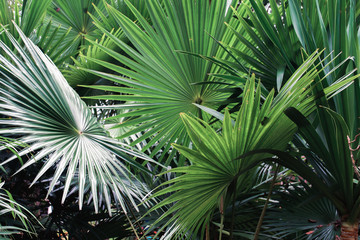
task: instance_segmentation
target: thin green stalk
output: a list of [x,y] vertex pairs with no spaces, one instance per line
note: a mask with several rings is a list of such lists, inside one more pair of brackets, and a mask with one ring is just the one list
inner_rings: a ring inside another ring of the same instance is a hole
[[219,240],[222,240],[222,235],[224,224],[223,226],[224,222],[224,200],[223,196],[221,196],[220,203],[220,212],[221,218],[220,225],[219,236]]
[[206,240],[210,240],[210,235],[209,224],[207,224],[206,227],[206,233],[205,238]]
[[132,216],[134,219],[137,225],[137,226],[144,237],[145,233],[141,227],[141,226],[134,213],[132,207],[131,209],[131,204],[129,203],[127,198],[124,196],[123,195],[123,199],[125,199],[126,203],[129,207],[130,212],[132,215]]
[[140,239],[136,231],[136,230],[131,221],[127,214],[125,214],[126,217],[128,221],[129,222],[132,229],[136,237],[136,239]]
[[264,206],[260,217],[257,225],[256,232],[255,232],[253,240],[257,240],[260,233],[261,228],[266,211],[270,198],[271,197],[273,188],[276,182],[278,172],[280,167],[277,165],[273,178],[272,182],[270,186],[268,195]]
[[232,209],[231,227],[230,232],[230,240],[234,239],[233,238],[234,223],[235,219],[235,209],[236,193],[237,181],[238,177],[236,177],[233,183],[234,184],[233,187],[233,194]]

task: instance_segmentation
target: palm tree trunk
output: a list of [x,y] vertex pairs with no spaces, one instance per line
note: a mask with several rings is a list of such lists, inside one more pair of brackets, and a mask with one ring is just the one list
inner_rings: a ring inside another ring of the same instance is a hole
[[341,234],[340,239],[343,240],[357,240],[358,238],[358,223],[356,222],[357,223],[342,222],[341,227]]

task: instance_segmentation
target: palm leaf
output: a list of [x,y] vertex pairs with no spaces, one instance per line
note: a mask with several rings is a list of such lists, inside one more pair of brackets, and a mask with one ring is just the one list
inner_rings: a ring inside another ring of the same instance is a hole
[[[165,205],[171,205],[167,212],[163,214],[159,221],[169,217],[170,219],[164,227],[167,227],[166,238],[175,237],[188,237],[199,234],[203,237],[206,228],[211,220],[212,216],[223,200],[224,204],[229,204],[236,193],[242,193],[251,189],[254,185],[254,179],[257,175],[255,166],[264,159],[276,160],[270,157],[286,148],[296,130],[296,126],[284,115],[284,110],[291,106],[297,106],[308,116],[315,108],[313,101],[309,101],[312,89],[311,80],[319,74],[312,66],[321,53],[314,53],[294,74],[284,85],[278,95],[274,98],[274,89],[262,102],[261,83],[256,87],[254,75],[247,82],[244,89],[243,103],[236,117],[236,122],[232,123],[229,111],[225,112],[224,118],[220,134],[207,123],[201,119],[197,119],[186,114],[181,114],[184,123],[192,143],[192,148],[178,144],[173,146],[193,164],[189,166],[176,168],[169,171],[179,174],[180,176],[163,184],[170,184],[169,186],[155,194],[154,197],[174,193],[154,207],[153,210],[160,208]],[[259,149],[273,149],[268,152],[260,152]],[[250,154],[252,150],[255,154]]]
[[[314,169],[326,184],[328,190],[333,192],[331,197],[327,196],[336,207],[341,216],[345,216],[350,215],[350,221],[356,221],[358,209],[356,201],[359,197],[358,186],[354,184],[354,167],[349,148],[349,144],[347,138],[350,133],[344,119],[337,113],[329,109],[318,109],[325,112],[319,118],[322,128],[315,129],[307,119],[295,109],[289,109],[285,112],[289,117],[293,121],[298,125],[300,133],[308,145],[308,151],[304,154],[311,159],[313,154],[317,157],[320,164],[316,164],[316,162],[311,161]],[[319,188],[313,185],[316,190],[322,192],[324,188]],[[313,182],[306,178],[308,181]]]
[[[316,92],[320,92],[324,88],[335,83],[342,76],[349,74],[355,75],[355,69],[360,67],[359,60],[359,40],[356,8],[359,4],[352,0],[341,1],[335,0],[328,1],[322,0],[307,1],[293,0],[283,1],[278,5],[275,0],[270,0],[271,11],[267,11],[261,0],[249,0],[241,3],[238,9],[234,12],[242,26],[241,30],[232,28],[231,23],[229,25],[236,37],[247,49],[239,49],[238,45],[225,42],[223,44],[230,52],[234,59],[234,63],[217,59],[225,68],[231,68],[233,74],[242,76],[250,68],[262,81],[268,89],[279,88],[294,72],[306,55],[318,49],[324,49],[321,63],[323,67],[320,78],[314,80],[318,82],[324,78],[327,79],[317,86]],[[341,114],[349,128],[351,137],[355,136],[359,127],[359,120],[360,110],[359,105],[355,104],[359,95],[360,84],[358,79],[355,79],[355,83],[327,103],[322,101],[322,105],[330,107],[337,112]]]
[[[31,235],[36,235],[35,230],[34,224],[42,225],[37,221],[35,216],[23,206],[17,203],[10,192],[3,188],[5,182],[0,183],[0,232],[0,237],[3,239],[12,239],[12,235],[24,233]],[[18,153],[18,150],[26,146],[25,144],[9,138],[4,137],[0,137],[0,144],[2,149],[8,150],[12,153],[22,162],[22,160]]]
[[[197,83],[212,80],[207,73],[213,71],[216,66],[211,63],[186,54],[179,54],[176,50],[212,56],[218,54],[219,48],[209,35],[213,36],[218,39],[222,39],[226,30],[223,22],[230,19],[230,14],[225,15],[226,9],[226,1],[213,1],[210,5],[208,0],[203,0],[196,2],[180,1],[165,1],[162,6],[159,1],[146,2],[152,25],[144,17],[129,1],[125,1],[137,19],[137,24],[116,9],[109,7],[110,13],[118,22],[133,46],[122,41],[98,24],[97,26],[121,48],[124,53],[129,57],[95,43],[100,49],[127,67],[120,66],[92,58],[87,59],[104,66],[120,74],[120,76],[93,71],[90,72],[125,86],[116,88],[100,86],[96,88],[122,94],[99,96],[93,98],[100,99],[105,99],[128,102],[128,104],[113,107],[127,108],[133,111],[115,117],[128,117],[127,125],[139,126],[121,137],[126,137],[139,132],[148,131],[132,144],[134,145],[144,140],[148,140],[148,145],[142,150],[144,151],[152,147],[152,157],[163,148],[163,153],[160,157],[160,161],[170,163],[176,151],[172,151],[165,161],[165,156],[170,148],[170,143],[177,141],[187,145],[189,141],[183,124],[179,116],[179,112],[191,112],[197,116],[201,116],[201,111],[191,103],[196,103],[212,107],[219,101],[224,99],[222,94],[214,92],[215,86],[195,85]],[[183,164],[184,160],[181,156],[179,165]],[[157,146],[153,147],[156,142]]]
[[[116,36],[124,41],[127,41],[126,37],[115,19],[107,11],[109,5],[131,18],[135,18],[130,10],[123,1],[110,1],[98,0],[94,1],[86,0],[78,0],[74,1],[53,1],[44,23],[43,31],[37,31],[38,38],[41,38],[41,42],[47,39],[47,44],[51,49],[49,55],[54,62],[60,67],[65,77],[71,85],[75,87],[79,84],[92,84],[97,81],[99,77],[84,71],[79,67],[102,71],[106,71],[106,69],[100,65],[88,61],[81,56],[82,54],[99,59],[107,61],[112,61],[111,57],[101,51],[95,46],[91,46],[86,39],[90,39],[94,41],[98,41],[105,46],[116,51],[121,51],[110,39],[105,37],[101,31],[95,26],[94,22],[101,23],[109,31],[114,31]],[[132,1],[145,16],[148,15],[144,0],[139,1]],[[47,48],[41,48],[46,52]]]
[[[90,184],[92,199],[96,212],[102,200],[106,204],[111,215],[112,198],[114,198],[126,212],[124,198],[128,198],[133,206],[137,209],[135,201],[142,199],[144,186],[138,187],[134,182],[135,178],[125,165],[129,164],[145,170],[138,162],[131,158],[127,154],[148,160],[149,158],[110,138],[102,126],[97,122],[85,104],[68,84],[54,64],[18,29],[20,35],[25,44],[25,48],[21,47],[9,33],[8,35],[20,56],[15,55],[4,43],[0,43],[1,47],[11,61],[4,56],[0,56],[1,68],[1,114],[12,118],[1,120],[1,124],[6,124],[9,128],[0,130],[0,134],[12,134],[19,137],[20,141],[30,145],[18,153],[22,156],[32,152],[36,155],[27,161],[19,171],[38,161],[42,161],[43,165],[33,182],[34,183],[48,170],[52,167],[57,168],[49,186],[49,194],[62,176],[66,176],[62,201],[65,200],[72,184],[72,180],[76,178],[79,195],[79,208],[82,208],[86,191],[86,183]],[[16,157],[12,157],[3,163],[9,162]]]
[[[45,20],[39,27],[36,32],[36,36],[32,36],[32,41],[46,54],[50,57],[55,64],[59,67],[63,66],[64,62],[69,62],[70,58],[75,56],[79,52],[72,49],[72,45],[76,43],[79,37],[77,35],[74,39],[70,34],[71,28],[66,29],[65,27],[60,26],[54,27],[51,20],[47,22]],[[70,36],[71,40],[67,40]]]
[[[10,4],[12,1],[2,0],[0,2],[0,7],[1,11],[0,16],[0,21],[2,25],[6,26],[9,32],[17,39],[19,39],[19,35],[15,27],[10,23],[13,21],[21,28],[25,35],[29,37],[34,31],[42,21],[46,14],[48,6],[51,4],[51,0],[37,1],[30,0],[28,1],[23,1],[15,0],[13,9]],[[11,42],[6,36],[6,34],[0,34],[0,40],[7,44],[9,46],[11,46]]]
[[[0,186],[1,191],[0,194],[0,213],[2,225],[0,225],[0,235],[1,239],[13,239],[12,236],[18,234],[22,233],[26,233],[30,235],[36,235],[34,227],[33,222],[40,223],[36,220],[35,216],[30,213],[26,208],[22,206],[14,200],[10,192],[9,192],[1,187],[5,184],[3,182]],[[22,227],[15,226],[14,221],[18,220],[22,226]],[[10,219],[10,221],[6,221]]]
[[326,198],[321,197],[317,191],[313,189],[302,181],[300,184],[292,184],[284,191],[280,191],[273,197],[276,202],[274,207],[268,210],[264,223],[264,232],[271,232],[273,237],[278,237],[281,239],[289,239],[296,236],[296,239],[335,239],[335,235],[340,233],[339,229],[340,218],[334,205]]
[[[325,2],[317,0],[310,4],[303,4],[299,1],[290,0],[289,5],[291,9],[291,18],[294,23],[294,27],[300,30],[296,32],[299,39],[304,38],[311,39],[311,44],[301,44],[309,53],[316,48],[327,48],[326,52],[334,51],[332,54],[333,61],[328,69],[325,69],[326,78],[328,84],[334,83],[340,75],[359,67],[359,44],[358,27],[355,23],[356,9],[356,1],[351,0],[341,1],[334,0]],[[360,125],[359,119],[360,111],[358,104],[354,104],[358,99],[360,88],[359,80],[357,78],[354,84],[345,91],[338,95],[330,105],[333,109],[341,115],[350,129],[350,136],[355,136]],[[344,65],[349,69],[338,69],[330,74],[328,70],[341,62],[349,56],[353,57],[353,61],[349,62],[348,65]],[[313,17],[309,18],[306,14],[313,12]],[[344,52],[337,58],[334,57],[341,52]],[[322,34],[316,38],[315,36],[320,33]],[[318,11],[311,11],[316,8]]]

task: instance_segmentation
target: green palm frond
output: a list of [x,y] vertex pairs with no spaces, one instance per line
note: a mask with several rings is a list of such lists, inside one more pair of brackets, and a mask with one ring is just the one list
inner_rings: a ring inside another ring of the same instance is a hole
[[[76,87],[79,85],[88,84],[90,85],[95,83],[102,78],[81,69],[89,69],[97,71],[106,71],[106,68],[100,65],[90,61],[87,61],[87,58],[93,58],[105,61],[111,62],[112,58],[107,54],[101,50],[98,46],[94,45],[90,45],[83,50],[76,59],[73,59],[73,65],[69,65],[69,68],[63,70],[64,74],[68,81],[71,86]],[[116,46],[111,39],[103,35],[100,39],[95,40],[100,44],[114,50],[118,50],[117,46]],[[115,32],[111,31],[116,37],[120,38],[124,41],[126,41],[126,38],[123,32],[120,29]],[[80,90],[78,91],[80,95],[83,91]],[[85,96],[92,94],[84,94]],[[90,89],[85,89],[88,91]]]
[[316,109],[311,94],[312,90],[311,83],[318,73],[313,65],[321,53],[313,53],[285,84],[275,98],[273,89],[265,99],[262,95],[261,84],[256,85],[254,75],[248,80],[244,89],[243,101],[240,110],[237,114],[235,124],[231,120],[231,116],[227,110],[225,114],[220,135],[216,130],[203,120],[192,117],[184,113],[181,116],[192,143],[192,148],[178,144],[174,144],[175,148],[192,163],[192,165],[173,169],[169,172],[177,172],[180,176],[163,184],[171,184],[166,188],[159,191],[154,197],[174,193],[152,209],[154,210],[169,204],[172,205],[159,221],[169,216],[170,220],[164,227],[168,228],[165,236],[188,237],[192,234],[204,234],[215,210],[219,208],[222,201],[225,205],[230,204],[232,199],[237,192],[246,192],[254,186],[256,174],[255,166],[264,159],[274,160],[271,154],[258,152],[254,155],[248,155],[247,152],[268,149],[284,151],[296,130],[296,125],[290,121],[283,112],[291,106],[296,106],[307,116]]
[[[92,84],[97,81],[99,77],[79,69],[84,68],[102,71],[106,71],[106,68],[92,62],[87,61],[82,55],[88,56],[93,58],[111,62],[112,58],[102,51],[96,46],[92,46],[86,39],[97,41],[101,44],[115,51],[121,51],[118,47],[95,26],[95,22],[100,23],[107,30],[113,33],[117,37],[124,41],[128,41],[116,20],[112,16],[108,14],[108,4],[132,19],[134,16],[124,1],[84,0],[71,1],[54,1],[49,9],[42,31],[38,31],[37,35],[47,48],[42,48],[45,52],[50,48],[49,55],[56,65],[60,67],[65,77],[71,86],[75,87],[80,84]],[[148,15],[144,0],[136,1],[130,1],[146,16]],[[45,38],[47,40],[45,45]]]
[[[59,67],[63,66],[65,62],[69,62],[70,58],[75,56],[79,51],[72,49],[72,45],[78,41],[79,35],[74,38],[70,35],[71,28],[67,29],[61,26],[54,27],[51,20],[47,22],[45,20],[39,27],[34,35],[31,39],[43,52],[51,58],[54,63]],[[70,37],[72,39],[66,39]]]
[[[22,233],[26,233],[30,235],[36,235],[33,223],[37,222],[35,216],[30,213],[26,208],[22,206],[14,200],[10,192],[2,188],[5,183],[0,183],[0,222],[3,222],[0,225],[0,239],[13,239],[12,236],[18,234]],[[14,223],[17,219],[23,227],[15,226]]]
[[[358,204],[360,198],[359,191],[359,185],[354,183],[355,173],[356,169],[355,163],[351,156],[348,139],[350,133],[349,129],[341,115],[327,108],[322,108],[318,110],[325,113],[319,115],[319,121],[322,127],[316,129],[304,116],[295,109],[291,108],[286,111],[288,117],[298,125],[300,134],[306,142],[308,147],[303,150],[304,154],[308,159],[312,166],[305,172],[315,171],[321,179],[326,185],[320,188],[315,185],[313,181],[307,178],[303,174],[301,175],[311,183],[313,188],[320,192],[328,191],[332,192],[331,197],[327,196],[336,207],[341,216],[348,216],[349,220],[354,222],[358,219],[360,211]],[[294,172],[301,170],[293,168]],[[299,159],[297,161],[303,161]]]
[[[234,28],[232,24],[226,24],[232,33],[241,44],[242,48],[237,44],[226,42],[220,43],[229,50],[234,60],[233,62],[225,61],[222,59],[216,58],[215,60],[231,71],[234,74],[242,76],[250,71],[260,78],[267,89],[276,88],[278,91],[284,83],[303,62],[302,54],[300,54],[300,44],[297,38],[289,20],[286,1],[282,1],[280,5],[274,0],[270,0],[271,13],[268,12],[262,1],[258,0],[248,0],[242,2],[237,9],[233,9],[234,14],[238,20],[238,23],[242,26],[239,28]],[[314,52],[316,49],[307,52]]]
[[[316,0],[309,3],[303,3],[297,0],[289,0],[290,15],[298,38],[301,43],[303,48],[308,52],[312,52],[315,48],[326,49],[324,53],[327,55],[333,51],[329,60],[329,68],[324,69],[324,74],[327,80],[322,83],[325,87],[329,84],[336,82],[340,75],[360,67],[359,46],[358,24],[356,22],[356,11],[358,4],[353,0],[348,0],[340,1],[334,0],[328,1]],[[360,126],[360,106],[357,104],[360,93],[360,84],[359,79],[355,79],[354,84],[330,101],[329,106],[343,117],[350,130],[350,135],[354,137]],[[335,71],[331,72],[329,71],[344,60],[349,57],[353,59]],[[340,57],[334,57],[341,53]]]
[[36,34],[36,38],[34,42],[39,45],[44,52],[49,55],[56,65],[62,70],[67,80],[72,75],[66,75],[66,70],[68,70],[68,66],[73,64],[73,57],[76,60],[80,52],[84,51],[90,46],[85,39],[88,37],[92,39],[101,38],[102,34],[94,25],[89,13],[91,13],[97,17],[95,18],[101,18],[95,9],[95,4],[101,9],[101,13],[105,11],[104,5],[102,0],[83,0],[69,1],[51,1],[46,17]]
[[[52,167],[57,168],[49,186],[49,193],[53,190],[61,176],[65,176],[63,195],[64,202],[74,179],[76,179],[79,196],[79,206],[81,210],[84,201],[86,184],[90,185],[92,201],[96,211],[101,202],[105,202],[111,215],[112,198],[116,200],[119,205],[126,211],[125,197],[129,199],[133,207],[137,208],[136,201],[140,201],[144,194],[145,186],[138,187],[134,182],[135,178],[126,165],[134,166],[142,170],[147,170],[139,163],[128,155],[151,161],[148,157],[109,137],[106,131],[97,121],[85,104],[68,84],[56,66],[18,29],[26,48],[21,47],[12,36],[8,35],[17,51],[18,57],[2,42],[0,46],[7,56],[0,56],[1,67],[0,71],[1,75],[0,81],[1,87],[1,114],[12,118],[0,121],[8,127],[0,130],[0,134],[11,134],[19,137],[20,141],[25,143],[29,146],[19,152],[20,157],[29,153],[35,153],[33,157],[26,162],[19,171],[41,160],[43,164],[33,183],[37,181],[44,173]],[[13,160],[15,156],[2,163]]]
[[[176,151],[172,151],[169,156],[165,156],[170,148],[170,143],[177,141],[185,145],[189,144],[189,139],[179,116],[180,112],[190,112],[201,117],[201,112],[193,103],[209,106],[215,106],[218,101],[224,100],[224,94],[215,92],[214,89],[219,87],[204,85],[196,85],[196,83],[211,81],[210,72],[215,71],[217,67],[211,63],[187,54],[176,52],[182,51],[205,55],[225,55],[224,51],[219,46],[210,36],[223,40],[226,30],[223,22],[231,20],[231,14],[226,14],[226,1],[212,1],[210,5],[208,0],[193,1],[177,0],[170,0],[162,4],[158,1],[147,1],[146,5],[150,16],[151,25],[147,20],[129,1],[125,1],[137,19],[136,23],[115,9],[109,6],[109,13],[118,22],[130,41],[130,45],[105,30],[100,23],[96,25],[106,33],[123,52],[119,53],[95,43],[99,48],[124,65],[125,67],[91,58],[86,59],[106,67],[121,75],[108,74],[89,70],[90,72],[111,80],[125,87],[91,86],[94,88],[112,92],[116,94],[93,97],[99,99],[107,99],[128,102],[113,108],[132,109],[127,113],[115,117],[128,117],[128,121],[120,126],[131,125],[138,127],[121,137],[126,137],[139,132],[144,133],[133,145],[145,140],[149,141],[143,151],[152,148],[152,156],[163,150],[159,159],[167,164],[172,161]],[[183,165],[184,160],[181,156],[179,164]]]
[[[17,39],[19,39],[19,35],[15,27],[10,23],[13,21],[20,27],[26,36],[30,36],[42,21],[46,14],[48,6],[51,4],[51,0],[37,1],[30,0],[26,1],[22,1],[16,0],[14,2],[13,9],[10,5],[10,1],[4,0],[0,0],[0,7],[1,11],[0,16],[0,21],[1,25],[5,26],[12,35]],[[11,46],[11,43],[4,33],[0,35],[0,40],[7,44],[9,46]]]
[[97,15],[95,9],[95,5],[99,8],[104,9],[104,1],[100,0],[78,0],[74,1],[66,0],[62,1],[54,0],[49,8],[49,12],[48,17],[51,17],[54,22],[67,28],[71,27],[71,34],[75,36],[78,35],[83,36],[78,42],[84,41],[84,36],[93,36],[97,34],[97,29],[94,24],[89,14],[89,12]]
[[[16,202],[11,193],[7,190],[3,188],[5,182],[0,183],[0,239],[13,239],[13,235],[26,233],[29,236],[35,236],[35,225],[41,225],[36,219],[34,215],[23,206]],[[0,144],[2,150],[8,150],[16,156],[20,162],[23,162],[17,151],[21,148],[26,147],[26,144],[20,142],[6,137],[0,137]]]
[[[221,43],[230,53],[233,58],[233,62],[207,56],[211,61],[216,61],[227,69],[234,75],[241,76],[250,68],[269,90],[273,88],[279,89],[301,64],[306,55],[318,49],[324,49],[321,63],[323,67],[320,79],[325,78],[318,86],[317,91],[335,83],[343,75],[356,73],[355,69],[360,67],[359,53],[358,16],[357,10],[360,3],[353,0],[346,0],[342,1],[336,0],[319,0],[309,1],[293,0],[281,1],[280,5],[274,0],[268,0],[271,11],[267,11],[261,0],[248,0],[242,2],[234,12],[242,28],[234,28],[230,23],[228,26],[236,37],[247,49],[240,49],[237,44],[225,42]],[[341,114],[350,129],[350,136],[355,136],[360,125],[360,107],[357,103],[360,92],[360,82],[356,78],[354,84],[328,102],[321,102],[322,105],[329,107]],[[313,79],[318,83],[318,79]]]
[[302,182],[299,184],[291,184],[286,191],[279,191],[273,198],[278,201],[267,212],[263,227],[265,232],[269,232],[273,233],[272,236],[282,239],[289,239],[296,236],[296,239],[335,239],[335,236],[340,234],[340,218],[334,205],[328,199],[321,196],[315,189],[311,189],[306,183]]

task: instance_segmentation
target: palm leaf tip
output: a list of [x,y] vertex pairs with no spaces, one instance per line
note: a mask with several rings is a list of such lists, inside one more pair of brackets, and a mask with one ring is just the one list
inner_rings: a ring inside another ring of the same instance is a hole
[[[108,136],[106,131],[91,113],[90,109],[86,105],[69,85],[66,80],[49,58],[22,33],[20,29],[16,26],[22,40],[24,48],[7,32],[8,37],[16,49],[16,54],[9,49],[4,43],[0,42],[0,46],[4,53],[0,58],[0,100],[1,114],[13,118],[1,120],[0,124],[8,124],[9,128],[0,130],[0,134],[16,134],[21,142],[29,145],[19,153],[20,157],[34,151],[34,158],[27,161],[20,170],[24,169],[38,161],[42,161],[42,166],[33,182],[41,178],[49,169],[56,168],[49,187],[49,193],[54,190],[55,186],[65,175],[63,197],[64,202],[73,185],[76,181],[79,194],[79,207],[81,208],[86,197],[90,194],[96,211],[101,204],[105,202],[110,214],[112,204],[114,199],[126,212],[126,206],[124,198],[128,198],[137,210],[137,203],[144,197],[145,185],[138,186],[135,176],[131,173],[124,163],[126,162],[134,166],[145,169],[139,164],[128,156],[130,155],[144,159],[151,160],[143,154],[139,153],[125,145],[118,142]],[[16,156],[7,161],[14,160]],[[87,189],[91,190],[89,194]]]

